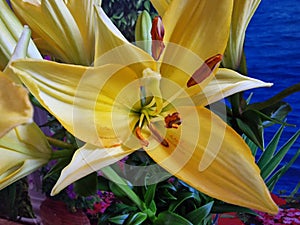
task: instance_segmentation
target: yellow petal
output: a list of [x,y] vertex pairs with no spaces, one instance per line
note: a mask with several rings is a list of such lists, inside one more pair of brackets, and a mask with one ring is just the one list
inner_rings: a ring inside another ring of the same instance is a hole
[[50,46],[50,49],[44,49],[48,52],[51,52],[54,56],[63,61],[69,63],[88,65],[91,63],[91,59],[89,59],[89,55],[86,50],[84,45],[84,41],[80,31],[73,16],[63,1],[43,1],[39,2],[12,0],[11,2],[14,10],[18,16],[30,26],[33,31],[47,43],[44,47]]
[[[166,47],[163,53],[162,62],[160,69],[162,76],[167,78],[177,83],[182,87],[186,87],[187,82],[195,72],[200,68],[204,61],[218,54],[223,54],[226,46],[229,34],[232,5],[233,4],[232,0],[219,1],[215,0],[211,1],[196,1],[186,0],[188,1],[173,0],[167,10],[163,17],[163,21],[165,29],[165,36],[164,40]],[[207,77],[200,85],[194,86],[186,90],[191,95],[198,93],[204,88],[213,77],[214,73]]]
[[1,153],[0,162],[0,189],[4,188],[17,180],[22,178],[26,176],[43,165],[47,163],[50,158],[51,154],[51,148],[48,143],[44,135],[37,125],[33,123],[29,124],[21,125],[15,128],[8,133],[0,139],[0,155]]
[[[8,62],[13,52],[19,38],[23,30],[23,27],[21,23],[17,18],[10,8],[7,4],[5,0],[0,0],[0,33],[1,31],[0,40],[0,70],[3,70]],[[38,50],[35,46],[32,40],[30,40],[27,56],[33,58],[41,58],[41,57]]]
[[14,127],[23,123],[27,123],[32,121],[33,109],[29,99],[28,94],[25,88],[20,85],[16,84],[4,74],[0,71],[0,116],[1,114],[0,121],[0,137],[4,135],[8,131]]
[[[202,92],[205,87],[214,77],[218,69],[219,63],[214,67],[212,72],[209,67],[205,62],[206,60],[201,59],[199,56],[188,49],[172,43],[168,43],[166,46],[170,50],[164,54],[163,60],[161,63],[160,72],[162,76],[171,82],[175,83],[181,88],[181,92],[187,93],[191,96]],[[211,73],[201,74],[205,76],[203,76],[203,80],[199,83],[190,87],[189,88],[188,84],[193,75],[198,72],[200,68],[207,71],[211,71]],[[183,96],[177,95],[178,98]]]
[[173,0],[169,6],[163,17],[163,21],[165,28],[165,36],[164,41],[174,43],[191,50],[204,60],[216,54],[223,54],[226,46],[229,33],[233,3],[233,1],[231,0],[218,1],[220,0],[201,1],[185,0],[187,1]]
[[[203,92],[198,93],[194,96],[192,96],[193,102],[194,100],[195,105],[200,106],[204,106],[216,102],[225,98],[233,94],[243,91],[249,90],[254,88],[267,87],[272,86],[272,83],[266,83],[260,80],[244,76],[232,70],[223,68],[219,68],[215,76],[202,91]],[[176,104],[185,105],[186,99],[182,98],[183,99],[176,99]]]
[[278,209],[276,205],[272,200],[268,190],[264,182],[260,176],[260,172],[248,147],[239,135],[219,118],[210,111],[202,107],[197,108],[193,107],[181,107],[176,109],[181,114],[182,124],[178,129],[167,129],[165,139],[169,144],[169,148],[158,144],[156,148],[147,150],[147,153],[160,165],[172,174],[176,176],[202,192],[226,202],[242,206],[272,213],[276,213]]
[[123,150],[120,146],[112,148],[101,148],[88,144],[86,144],[75,152],[71,161],[70,164],[63,169],[57,182],[53,188],[51,194],[52,195],[58,194],[59,192],[70,184],[89,174],[99,170],[104,167],[118,161],[131,153],[135,150]]
[[173,0],[151,0],[151,2],[154,7],[160,16],[163,16],[167,9],[170,4],[170,2]]
[[131,131],[128,131],[128,124],[134,125],[136,121],[135,115],[131,111],[133,104],[139,103],[139,84],[136,74],[128,68],[118,65],[107,65],[100,67],[87,67],[63,64],[47,61],[39,61],[25,60],[12,62],[12,67],[15,73],[17,73],[22,81],[30,91],[48,111],[56,117],[67,130],[83,141],[97,145],[104,146],[112,146],[121,142],[120,137],[124,135],[128,137]]
[[222,63],[225,67],[230,68],[235,70],[239,68],[242,57],[244,44],[245,35],[247,27],[259,4],[261,0],[254,0],[250,1],[240,0],[235,0],[234,3],[232,18],[231,25],[231,30],[230,35],[227,46]]
[[[138,75],[142,76],[142,72],[145,68],[150,67],[153,71],[155,68],[155,63],[151,56],[147,53],[141,49],[128,42],[126,39],[118,29],[107,16],[101,7],[97,7],[96,14],[97,19],[96,20],[97,24],[96,37],[97,35],[96,44],[96,49],[94,66],[109,64],[120,64],[126,66],[131,65]],[[133,64],[138,64],[138,66],[132,65]]]
[[96,5],[100,6],[101,4],[101,0],[68,0],[66,4],[68,8],[73,16],[81,33],[84,43],[88,56],[89,60],[94,58],[95,50],[95,32],[94,9],[94,5]]

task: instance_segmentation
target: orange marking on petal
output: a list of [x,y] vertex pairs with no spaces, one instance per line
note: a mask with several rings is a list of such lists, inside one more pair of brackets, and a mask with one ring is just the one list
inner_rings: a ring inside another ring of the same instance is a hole
[[222,58],[222,56],[220,53],[209,58],[201,65],[199,69],[197,69],[187,83],[187,87],[190,87],[200,83],[204,80],[211,75],[212,71],[215,69],[219,62],[221,62]]

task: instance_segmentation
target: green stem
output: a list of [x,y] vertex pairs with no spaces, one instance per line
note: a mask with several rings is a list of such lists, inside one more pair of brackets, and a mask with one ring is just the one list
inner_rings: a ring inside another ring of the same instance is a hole
[[300,83],[298,83],[292,86],[287,88],[271,98],[263,102],[251,104],[247,106],[247,110],[253,109],[260,110],[261,110],[269,106],[273,105],[281,100],[286,97],[296,92],[299,92],[300,90]]
[[46,137],[50,145],[51,145],[61,148],[68,149],[72,149],[75,147],[72,144],[68,143],[65,142],[51,137]]
[[232,108],[232,114],[236,117],[237,117],[241,114],[240,109],[240,94],[242,93],[237,93],[235,94],[231,96],[230,95],[230,100]]
[[51,158],[51,160],[63,158],[71,157],[74,152],[73,150],[69,149],[62,149],[64,150],[60,150],[52,151]]
[[141,211],[147,210],[146,209],[145,204],[136,194],[121,177],[109,166],[107,166],[101,169],[101,170],[105,176],[116,184],[137,206]]
[[[234,116],[239,116],[242,112],[243,105],[242,107],[241,102],[241,101],[243,98],[243,92],[239,92],[231,96],[230,99],[232,107],[232,112]],[[247,73],[247,67],[245,55],[243,50],[243,52],[241,60],[239,67],[239,69],[235,68],[230,68],[241,73],[245,75],[246,77]]]

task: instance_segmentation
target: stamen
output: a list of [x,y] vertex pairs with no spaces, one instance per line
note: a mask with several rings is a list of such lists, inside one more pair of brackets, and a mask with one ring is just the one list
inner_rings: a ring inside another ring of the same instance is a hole
[[149,144],[149,143],[143,136],[141,132],[141,128],[140,127],[136,127],[135,129],[135,133],[137,137],[140,141],[142,145],[143,146],[147,147]]
[[169,145],[167,141],[161,136],[159,132],[152,123],[149,123],[148,126],[150,130],[158,142],[165,147],[169,147]]
[[164,32],[164,28],[161,17],[160,16],[156,16],[153,21],[151,30],[152,42],[152,57],[156,60],[158,60],[163,51],[165,47],[164,43],[163,42]]
[[165,117],[166,128],[173,128],[177,129],[182,122],[180,116],[178,112],[174,112],[171,116],[169,113],[169,115]]
[[220,53],[209,58],[201,65],[199,69],[197,69],[187,83],[187,87],[190,87],[200,83],[208,77],[209,77],[218,64],[222,60],[222,56]]
[[144,107],[146,103],[146,94],[145,87],[144,86],[140,86],[140,90],[141,96],[140,95],[141,101],[141,106]]
[[139,125],[137,125],[141,128],[143,124],[143,119],[144,121],[145,114],[141,114],[139,121]]

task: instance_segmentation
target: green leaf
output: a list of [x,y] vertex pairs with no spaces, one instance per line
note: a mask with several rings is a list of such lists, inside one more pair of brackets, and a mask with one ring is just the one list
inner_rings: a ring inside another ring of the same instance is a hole
[[214,203],[213,201],[210,202],[198,208],[187,214],[186,218],[190,221],[195,225],[201,225],[204,220],[210,215],[211,210]]
[[149,207],[155,196],[155,195],[157,184],[154,184],[146,186],[147,189],[144,197],[145,203],[147,207]]
[[123,214],[125,215],[121,215],[109,218],[108,220],[113,223],[122,225],[122,223],[123,225],[125,221],[129,216],[129,214]]
[[149,11],[150,11],[151,6],[150,1],[145,1],[143,5],[146,10]]
[[167,201],[173,200],[177,200],[177,197],[175,196],[166,189],[165,188],[162,192],[160,200],[165,202],[165,200],[169,200]]
[[[114,182],[115,186],[112,185],[111,187],[116,187],[115,190],[119,192],[122,196],[122,194],[126,194],[130,200],[136,204],[139,208],[140,210],[144,210],[145,208],[145,204],[137,195],[128,185],[124,180],[124,179],[119,176],[110,166],[108,166],[101,169],[101,170],[106,177],[109,177],[110,180]],[[114,193],[115,193],[113,190],[111,191]]]
[[282,160],[288,151],[295,142],[299,136],[300,134],[300,130],[298,130],[277,152],[272,158],[272,160],[271,160],[261,168],[261,175],[264,180],[268,178],[268,177],[276,168]]
[[211,213],[219,213],[217,214],[223,213],[234,212],[241,213],[245,213],[254,215],[258,215],[255,212],[250,209],[243,207],[221,202],[223,203],[214,203],[213,207],[212,208]]
[[268,107],[273,105],[278,102],[279,102],[284,98],[292,94],[300,91],[300,83],[297,83],[285,89],[279,93],[267,100],[263,102],[251,104],[247,106],[247,110],[251,109],[262,110]]
[[[283,121],[291,110],[292,110],[291,106],[287,103],[283,102],[278,102],[273,105],[266,108],[261,111],[263,113],[266,115],[270,116],[269,117],[278,121]],[[264,127],[266,127],[270,126],[274,124],[274,122],[270,121],[264,121],[263,123]]]
[[155,216],[157,209],[156,204],[154,200],[152,200],[148,208],[150,209],[148,210],[152,210],[151,211]]
[[170,212],[174,212],[182,203],[188,199],[193,198],[194,198],[194,199],[199,197],[199,195],[198,195],[194,192],[182,192],[184,193],[180,193],[179,196],[178,196],[176,201],[170,204],[169,209]]
[[97,182],[98,184],[97,189],[99,190],[106,191],[110,191],[109,186],[109,180],[105,178],[102,176],[98,176],[98,182]]
[[258,168],[263,168],[272,158],[276,150],[281,136],[283,131],[284,125],[282,125],[275,134],[269,143],[265,150],[262,154],[257,162],[257,165],[260,167]]
[[258,148],[258,146],[245,135],[243,135],[243,137],[245,141],[249,147],[251,151],[253,156],[256,156]]
[[237,123],[240,129],[244,132],[246,136],[252,140],[256,145],[262,149],[264,149],[264,145],[263,130],[262,122],[260,116],[256,112],[252,111],[245,111],[242,115],[243,119],[236,118]]
[[175,186],[176,185],[171,184],[173,183],[166,182],[168,183],[165,183],[161,185],[159,185],[160,190],[161,189],[165,189],[163,190],[168,189],[169,189],[173,191],[176,191],[177,190]]
[[121,189],[120,184],[117,184],[113,182],[109,182],[109,186],[110,190],[114,193],[114,195],[120,198],[122,198],[126,196],[126,194],[122,188]]
[[298,149],[298,151],[296,153],[288,163],[282,167],[272,175],[272,177],[267,180],[266,184],[271,192],[274,188],[279,179],[282,177],[293,164],[299,156],[300,154],[300,149]]
[[256,110],[249,110],[247,111],[252,111],[258,114],[259,116],[260,114],[261,120],[262,121],[269,121],[273,123],[274,124],[279,124],[287,126],[294,126],[295,128],[295,125],[286,123],[286,122],[283,121],[285,120],[280,120],[276,118],[273,118],[267,115],[260,111]]
[[298,192],[300,188],[300,182],[298,182],[298,183],[289,196],[290,198],[294,198],[294,197]]
[[139,212],[132,214],[126,219],[125,224],[128,225],[139,225],[143,223],[147,218],[147,214],[142,212]]
[[192,223],[186,219],[179,215],[175,213],[169,211],[165,211],[159,214],[157,219],[154,223],[154,225],[193,225],[193,223]]
[[71,161],[71,157],[69,158],[64,158],[57,160],[57,162],[51,169],[43,178],[44,180],[53,176],[56,174],[60,174],[61,170],[67,166],[70,162]]
[[82,196],[89,196],[95,194],[97,190],[97,182],[98,184],[97,176],[97,172],[94,172],[78,180],[74,183],[74,191],[78,194]]

